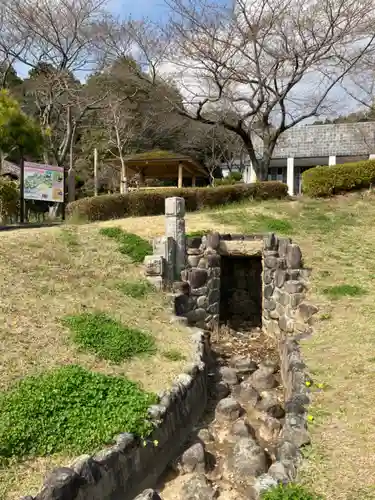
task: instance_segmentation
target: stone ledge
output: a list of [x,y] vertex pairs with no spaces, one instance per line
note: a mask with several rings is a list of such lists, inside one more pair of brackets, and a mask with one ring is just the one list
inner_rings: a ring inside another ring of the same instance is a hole
[[[190,434],[206,407],[208,386],[208,363],[210,356],[210,347],[209,340],[202,330],[193,329],[191,338],[193,353],[192,362],[175,380],[171,390],[159,394],[157,403],[148,409],[155,428],[147,440],[148,445],[144,446],[140,439],[130,434],[124,433],[114,438],[114,443],[92,456],[86,455],[77,458],[70,466],[56,469],[47,477],[41,490],[35,497],[29,496],[23,497],[29,500],[71,500],[75,498],[81,500],[94,500],[111,499],[133,500],[138,494],[142,500],[161,498],[152,490],[146,490],[155,486],[158,479],[170,463],[181,451]],[[154,442],[159,443],[155,447]]]

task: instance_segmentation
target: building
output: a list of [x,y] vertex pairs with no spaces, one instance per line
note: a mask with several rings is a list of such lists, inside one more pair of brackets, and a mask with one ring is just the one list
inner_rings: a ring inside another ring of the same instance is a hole
[[[318,125],[311,125],[295,127],[282,134],[275,149],[268,175],[268,180],[277,180],[287,183],[289,195],[296,195],[301,193],[301,183],[302,173],[308,169],[320,165],[332,165],[358,161],[375,157],[375,122],[362,122],[358,123],[349,123]],[[255,182],[255,173],[248,157],[243,163],[244,172],[243,177],[246,183]],[[262,157],[262,141],[255,136],[254,142],[258,157]],[[223,175],[227,176],[230,171],[223,165]]]

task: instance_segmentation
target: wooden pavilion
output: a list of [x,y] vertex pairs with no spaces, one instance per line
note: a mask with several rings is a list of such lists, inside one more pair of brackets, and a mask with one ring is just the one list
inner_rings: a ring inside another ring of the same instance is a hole
[[177,187],[181,188],[183,184],[183,178],[190,178],[193,187],[195,186],[197,177],[208,179],[209,175],[205,168],[191,158],[184,155],[167,151],[156,150],[148,152],[136,154],[125,159],[129,172],[129,178],[137,174],[140,176],[140,185],[144,185],[145,178],[168,179],[177,178]]

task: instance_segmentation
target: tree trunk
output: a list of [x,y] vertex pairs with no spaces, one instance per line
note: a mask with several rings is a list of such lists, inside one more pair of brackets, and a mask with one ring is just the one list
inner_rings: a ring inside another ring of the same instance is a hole
[[74,170],[73,153],[74,138],[75,134],[73,133],[71,136],[70,140],[69,159],[68,182],[68,201],[69,203],[75,201],[75,174]]

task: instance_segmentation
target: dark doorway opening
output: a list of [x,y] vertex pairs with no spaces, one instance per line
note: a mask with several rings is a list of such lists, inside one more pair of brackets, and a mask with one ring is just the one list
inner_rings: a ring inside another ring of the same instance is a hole
[[246,257],[228,256],[221,256],[221,279],[220,302],[220,322],[226,324],[231,328],[236,330],[253,328],[262,326],[262,258],[257,256]]

